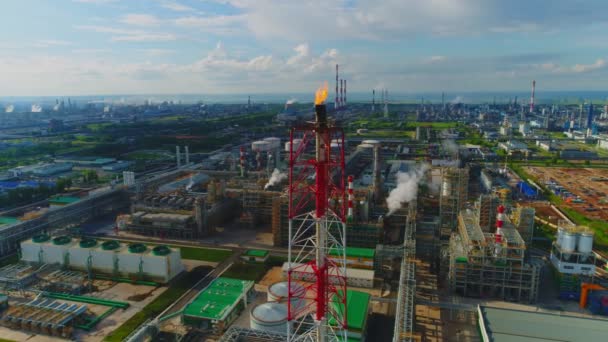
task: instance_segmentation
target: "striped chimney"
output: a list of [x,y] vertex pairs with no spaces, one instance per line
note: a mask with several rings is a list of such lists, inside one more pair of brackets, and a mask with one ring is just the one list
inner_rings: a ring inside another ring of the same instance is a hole
[[497,215],[496,225],[495,240],[496,243],[501,243],[502,241],[502,229],[504,222],[504,216],[505,208],[503,205],[499,205],[497,209],[498,212]]
[[245,150],[244,146],[241,146],[240,149],[240,160],[241,176],[244,176],[245,172],[245,162],[246,164],[245,157]]
[[349,175],[347,179],[348,181],[348,212],[347,217],[350,219],[354,218],[353,217],[353,202],[354,198],[353,191],[353,176]]

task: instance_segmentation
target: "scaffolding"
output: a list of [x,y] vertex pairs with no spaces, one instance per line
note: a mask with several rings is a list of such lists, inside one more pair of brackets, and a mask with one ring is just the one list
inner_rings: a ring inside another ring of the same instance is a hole
[[468,198],[469,168],[444,167],[441,170],[442,179],[440,195],[441,238],[444,241],[448,239],[450,235],[455,229],[459,211],[463,209]]
[[482,194],[479,198],[475,205],[479,221],[479,225],[484,232],[494,232],[496,224],[497,207],[500,203],[500,199],[496,195],[492,194]]
[[535,219],[535,208],[529,207],[517,206],[513,212],[512,216],[511,216],[513,224],[516,226],[521,236],[528,245],[532,243],[533,234]]
[[463,210],[459,216],[458,225],[458,233],[452,233],[449,244],[449,273],[448,278],[451,291],[460,295],[484,298],[499,298],[505,300],[531,303],[537,301],[541,266],[536,264],[527,264],[524,259],[526,248],[526,244],[510,221],[505,220],[502,232],[502,238],[500,242],[496,242],[495,234],[489,233],[484,233],[478,223],[476,215],[471,210]]
[[226,331],[218,341],[219,342],[271,342],[284,341],[287,339],[287,335],[276,332],[267,331],[250,329],[233,326]]
[[415,271],[415,264],[412,260],[416,254],[416,243],[415,239],[416,225],[415,205],[411,205],[407,219],[405,229],[402,260],[401,265],[395,322],[393,338],[393,342],[410,342],[415,340],[414,329],[414,312],[415,305],[414,300],[416,290]]

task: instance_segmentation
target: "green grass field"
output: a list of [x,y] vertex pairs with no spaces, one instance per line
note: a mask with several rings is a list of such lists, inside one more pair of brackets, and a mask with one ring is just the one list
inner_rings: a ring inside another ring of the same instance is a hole
[[148,319],[155,317],[165,310],[169,305],[173,303],[187,291],[206,274],[211,271],[211,267],[198,267],[185,274],[168,287],[169,288],[153,301],[147,305],[110,334],[104,338],[104,341],[116,342],[123,341],[132,332]]
[[261,263],[247,262],[240,262],[232,265],[227,271],[222,274],[223,277],[245,280],[258,281],[262,278],[269,268],[268,264]]
[[177,246],[175,247],[180,248],[182,259],[195,260],[205,261],[212,262],[219,262],[223,261],[228,258],[232,255],[232,250],[218,249],[203,248],[191,247],[185,247]]

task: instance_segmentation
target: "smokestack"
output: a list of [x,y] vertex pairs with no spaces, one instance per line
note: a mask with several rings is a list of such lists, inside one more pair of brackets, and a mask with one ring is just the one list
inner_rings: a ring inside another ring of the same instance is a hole
[[353,176],[349,174],[348,179],[348,210],[347,217],[348,221],[353,219],[353,202],[354,198],[353,191]]
[[186,146],[184,147],[185,151],[185,161],[186,165],[189,165],[190,163],[189,146]]
[[177,167],[180,168],[181,166],[181,162],[180,147],[178,146],[176,146],[176,157]]
[[502,230],[504,223],[504,216],[505,208],[503,205],[499,205],[497,209],[496,229],[495,236],[495,241],[496,245],[495,254],[497,256],[500,254],[501,248],[500,244],[502,243]]
[[335,104],[334,108],[337,109],[339,108],[339,90],[338,86],[339,82],[339,76],[338,69],[339,67],[337,63],[336,65],[336,76],[335,95]]
[[245,150],[244,146],[241,146],[240,149],[240,163],[241,173],[241,177],[245,177],[245,162],[246,164],[245,157]]
[[[373,89],[372,94],[372,106],[371,111],[374,112],[375,110],[375,89]],[[608,109],[608,106],[607,107]]]
[[344,104],[343,101],[343,79],[340,79],[340,89],[339,94],[340,92],[339,101],[339,107],[342,108]]
[[345,78],[344,83],[344,96],[343,100],[344,102],[343,104],[346,108],[347,102],[347,81]]
[[586,128],[590,129],[591,127],[592,129],[593,119],[593,104],[590,102],[588,109],[588,112],[586,124]]
[[377,203],[380,199],[381,195],[381,172],[379,151],[379,147],[375,146],[373,150],[373,184],[374,196]]
[[534,79],[532,82],[532,90],[530,103],[530,107],[529,112],[532,113],[534,112],[535,100],[535,85],[536,83]]

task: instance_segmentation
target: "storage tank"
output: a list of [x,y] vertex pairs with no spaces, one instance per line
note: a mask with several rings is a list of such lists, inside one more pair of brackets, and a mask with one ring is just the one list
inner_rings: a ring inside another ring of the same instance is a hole
[[374,147],[381,147],[381,142],[377,140],[364,140],[363,139],[362,144],[366,144],[371,145]]
[[281,139],[277,137],[267,137],[269,138],[264,138],[263,141],[265,141],[269,143],[271,147],[271,149],[275,149],[279,148],[281,143]]
[[[288,295],[288,282],[284,281],[282,282],[278,282],[273,284],[268,287],[267,300],[270,302],[286,302]],[[300,297],[298,298],[292,298],[292,305],[296,308],[302,308],[305,304],[302,298],[305,294],[305,287],[297,283],[292,281],[291,286],[292,293],[294,297]]]
[[283,333],[287,333],[287,306],[283,303],[270,302],[266,303],[260,304],[251,309],[250,322],[250,327],[255,330]]
[[565,231],[563,232],[561,248],[563,252],[568,253],[574,252],[576,250],[577,240],[577,236],[576,232],[572,231]]
[[118,265],[118,269],[121,274],[138,274],[141,270],[143,273],[143,265],[142,254],[146,252],[148,249],[144,244],[138,243],[132,243],[128,247],[117,254],[119,260]]
[[[299,148],[302,143],[302,139],[293,139],[293,144],[294,144],[293,148],[294,152]],[[290,148],[292,143],[289,141],[285,143],[285,150],[286,152],[290,152]]]
[[561,247],[563,242],[563,236],[565,229],[563,226],[559,225],[558,224],[557,232],[557,236],[556,241],[557,245]]
[[592,230],[586,229],[580,233],[578,241],[577,250],[580,254],[588,255],[592,253],[593,245],[594,232]]
[[251,146],[253,151],[256,152],[265,152],[271,150],[271,145],[269,142],[261,140],[262,141],[254,141]]

